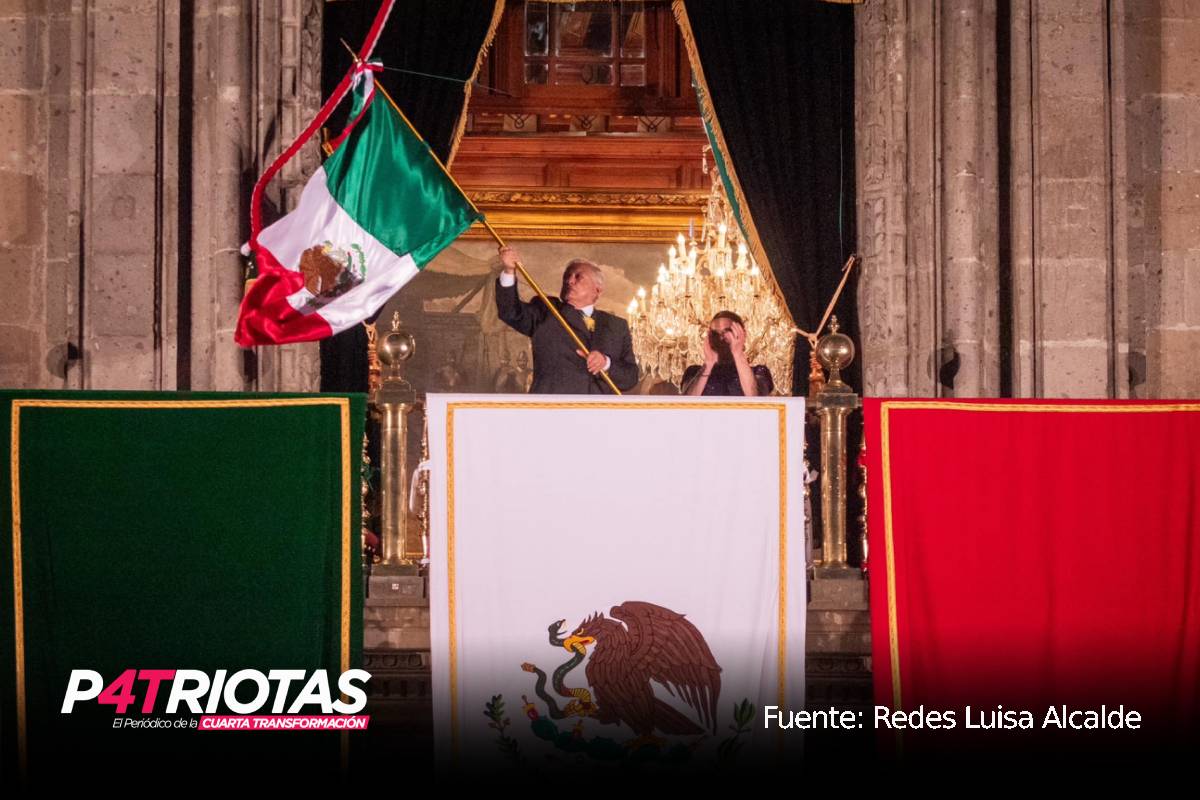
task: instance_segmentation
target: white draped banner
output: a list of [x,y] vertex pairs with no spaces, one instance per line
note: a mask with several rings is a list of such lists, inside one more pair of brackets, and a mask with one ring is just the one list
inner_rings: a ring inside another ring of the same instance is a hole
[[763,730],[763,706],[804,707],[805,588],[803,399],[795,398],[744,399],[429,395],[428,410],[431,468],[431,631],[435,736],[440,761],[460,764],[620,762],[630,759],[695,764],[753,759],[786,744],[777,732]]

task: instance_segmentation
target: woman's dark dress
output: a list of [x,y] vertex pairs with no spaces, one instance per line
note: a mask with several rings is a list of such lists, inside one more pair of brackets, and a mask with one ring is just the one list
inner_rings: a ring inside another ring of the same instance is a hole
[[[703,396],[744,396],[736,367],[732,361],[718,361],[714,366],[702,393]],[[769,369],[763,365],[753,365],[751,369],[756,382],[759,396],[771,395],[775,387]],[[704,366],[697,364],[687,367],[682,378],[682,387],[685,394],[694,380],[699,380]]]

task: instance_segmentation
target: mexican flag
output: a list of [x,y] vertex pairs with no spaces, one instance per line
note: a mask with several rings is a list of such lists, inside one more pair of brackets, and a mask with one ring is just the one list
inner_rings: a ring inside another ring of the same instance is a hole
[[347,127],[333,143],[335,150],[305,186],[298,207],[252,239],[259,274],[242,301],[234,340],[243,347],[316,340],[334,335],[368,318],[481,215],[443,171],[432,152],[387,100],[377,96],[373,76],[379,65],[364,63],[355,68],[352,88],[354,101]]

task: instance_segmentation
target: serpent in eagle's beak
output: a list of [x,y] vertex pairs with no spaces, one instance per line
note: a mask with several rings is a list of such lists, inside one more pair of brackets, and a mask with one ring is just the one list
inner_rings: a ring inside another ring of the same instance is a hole
[[563,647],[569,652],[577,651],[586,654],[586,647],[595,643],[594,637],[573,634],[564,640]]

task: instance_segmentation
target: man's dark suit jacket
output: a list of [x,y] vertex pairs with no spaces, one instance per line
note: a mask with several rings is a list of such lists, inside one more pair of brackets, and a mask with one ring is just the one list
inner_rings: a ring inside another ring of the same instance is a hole
[[[601,377],[588,374],[585,360],[578,355],[576,346],[570,337],[541,301],[525,302],[519,298],[517,286],[504,287],[496,280],[496,295],[499,318],[519,332],[531,337],[533,356],[533,382],[530,392],[537,394],[612,394],[611,390]],[[551,301],[589,350],[600,351],[612,361],[608,374],[622,392],[635,387],[639,376],[628,323],[620,317],[594,309],[595,331],[588,331],[581,311],[553,296]]]

